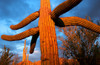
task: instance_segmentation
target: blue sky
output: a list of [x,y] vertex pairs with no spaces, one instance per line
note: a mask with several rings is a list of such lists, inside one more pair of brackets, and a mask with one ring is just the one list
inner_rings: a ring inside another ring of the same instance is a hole
[[[0,24],[1,22],[0,27],[0,36],[3,34],[10,35],[14,35],[22,32],[26,30],[31,28],[39,26],[38,25],[38,20],[39,18],[34,21],[25,27],[18,30],[12,30],[10,29],[10,25],[14,25],[18,23],[30,14],[34,12],[39,10],[40,8],[40,0],[0,0]],[[85,18],[86,15],[90,16],[92,19],[93,20],[100,20],[100,7],[98,6],[100,6],[99,2],[100,4],[100,0],[83,0],[79,5],[75,7],[71,10],[60,16],[61,17],[77,16],[83,18]],[[24,45],[24,40],[26,40],[26,42],[28,49],[28,54],[29,52],[31,37],[31,36],[29,37],[19,41],[7,41],[3,40],[0,38],[0,50],[2,49],[4,45],[5,45],[11,49],[11,53],[12,52],[16,54],[19,54],[20,57],[22,57],[22,53]],[[40,41],[38,37],[37,44],[35,49],[35,53],[31,54],[29,54],[29,60],[34,61],[40,60],[40,45],[39,47],[40,43],[39,43]],[[51,9],[53,10],[56,6],[65,1],[67,0],[50,0],[51,4]],[[58,31],[57,26],[56,28],[56,32],[57,36],[64,36],[64,34],[62,34],[62,33]],[[61,43],[58,39],[57,41],[59,46],[61,45]]]

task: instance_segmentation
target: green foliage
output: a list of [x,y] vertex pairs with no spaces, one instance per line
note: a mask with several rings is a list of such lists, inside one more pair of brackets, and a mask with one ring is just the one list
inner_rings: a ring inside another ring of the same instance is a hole
[[100,55],[100,46],[97,44],[100,42],[96,41],[99,35],[99,34],[96,33],[89,30],[85,29],[81,27],[75,27],[77,26],[73,27],[65,28],[64,27],[63,32],[66,36],[66,39],[60,37],[58,38],[62,41],[63,45],[63,46],[59,48],[63,50],[64,57],[68,59],[70,58],[77,59],[77,60],[80,64],[81,65],[95,65],[96,63],[97,58],[99,57],[100,60],[99,53]]
[[0,65],[10,65],[12,61],[12,59],[11,58],[15,55],[12,53],[10,53],[10,49],[4,46],[4,48],[2,50],[1,54],[2,54],[0,58]]

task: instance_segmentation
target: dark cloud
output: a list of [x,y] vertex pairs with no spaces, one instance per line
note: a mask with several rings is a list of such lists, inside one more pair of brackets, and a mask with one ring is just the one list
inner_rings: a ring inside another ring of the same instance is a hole
[[[27,0],[22,1],[24,0],[0,0],[0,18],[4,18],[5,19],[9,18],[14,19],[20,19],[30,14],[30,12],[31,14],[33,10],[31,9],[29,5],[26,1]],[[35,6],[34,5],[34,7],[35,7]]]
[[98,17],[100,21],[100,0],[95,0],[91,6],[90,12],[87,14],[90,16],[94,19],[97,18],[98,20]]

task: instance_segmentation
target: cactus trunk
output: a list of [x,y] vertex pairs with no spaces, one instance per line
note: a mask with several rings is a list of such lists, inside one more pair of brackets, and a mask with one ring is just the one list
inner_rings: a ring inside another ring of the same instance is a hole
[[40,37],[40,41],[41,55],[41,62],[42,60],[41,65],[59,65],[59,62],[58,49],[56,37],[55,29],[55,25],[52,19],[51,20],[50,11],[51,13],[50,1],[48,0],[41,0],[40,16],[39,21],[39,27]]

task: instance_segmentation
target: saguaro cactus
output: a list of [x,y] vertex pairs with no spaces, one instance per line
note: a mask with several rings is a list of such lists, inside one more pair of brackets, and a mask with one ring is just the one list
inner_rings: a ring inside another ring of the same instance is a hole
[[55,25],[52,19],[51,20],[50,12],[51,14],[50,1],[48,0],[41,0],[40,16],[39,21],[39,25],[40,37],[40,41],[41,45],[40,43],[41,49],[41,55],[42,65],[59,65],[58,50],[56,38],[55,27]]
[[22,61],[26,61],[26,56],[27,52],[26,41],[26,39],[24,43],[23,53],[23,57]]
[[30,49],[30,53],[33,53],[36,42],[37,39],[40,34],[40,41],[41,53],[41,57],[42,65],[59,65],[58,52],[57,42],[56,37],[55,29],[55,25],[60,26],[58,27],[72,26],[76,25],[77,26],[81,26],[96,32],[99,33],[100,33],[100,26],[97,25],[93,23],[92,22],[85,19],[83,19],[79,17],[69,17],[59,18],[60,15],[68,11],[80,3],[83,0],[68,0],[64,2],[59,5],[52,11],[51,10],[50,5],[50,1],[48,0],[41,0],[41,4],[40,11],[38,11],[34,13],[33,13],[20,22],[19,24],[15,25],[11,25],[10,28],[14,30],[16,30],[25,26],[30,23],[30,22],[34,20],[40,16],[39,21],[39,26],[35,28],[32,28],[19,34],[15,35],[2,35],[1,38],[5,40],[12,41],[16,40],[20,40],[29,36],[32,36],[31,44],[30,47],[31,47]]

